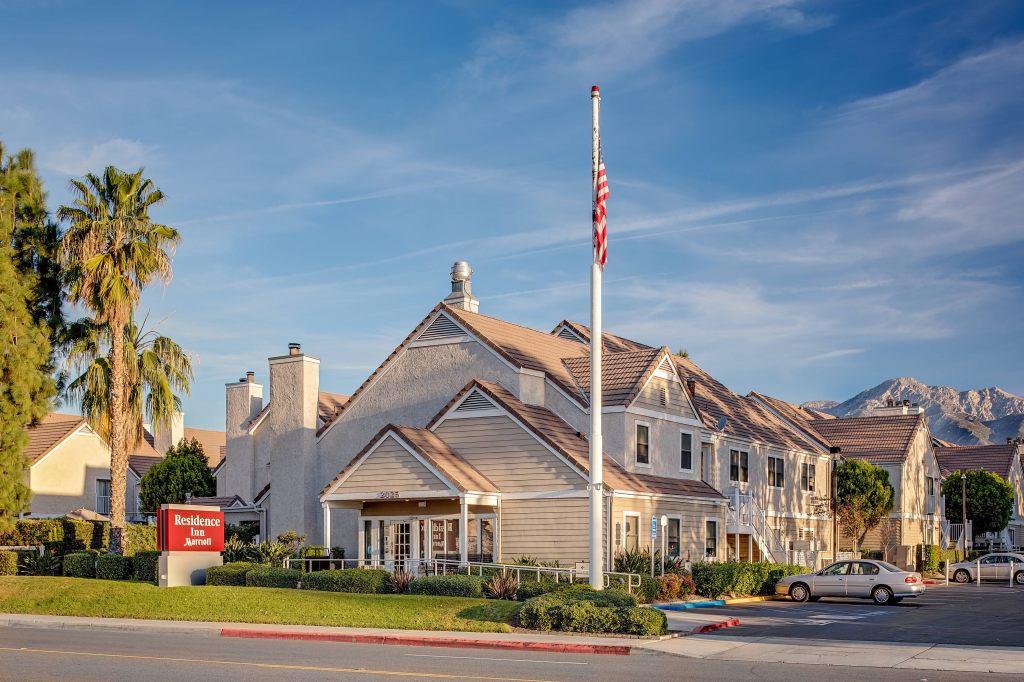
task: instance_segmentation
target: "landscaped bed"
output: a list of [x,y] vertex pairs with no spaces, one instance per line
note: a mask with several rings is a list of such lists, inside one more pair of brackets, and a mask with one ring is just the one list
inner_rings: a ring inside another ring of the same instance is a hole
[[0,612],[71,616],[334,626],[400,629],[488,632],[508,632],[510,621],[521,604],[515,602],[471,598],[410,595],[391,595],[309,591],[281,588],[210,586],[160,588],[148,583],[57,577],[0,577]]

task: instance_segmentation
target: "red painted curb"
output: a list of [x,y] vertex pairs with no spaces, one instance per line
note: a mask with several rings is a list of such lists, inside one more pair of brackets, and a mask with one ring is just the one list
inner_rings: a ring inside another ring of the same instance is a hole
[[695,627],[689,634],[694,635],[708,633],[725,628],[739,626],[740,622],[738,618],[731,618],[720,622]]
[[592,654],[630,655],[632,647],[619,645],[582,644],[447,638],[425,637],[405,635],[369,635],[261,630],[229,628],[222,628],[219,634],[224,637],[293,640],[390,645],[492,649],[545,651],[550,652]]

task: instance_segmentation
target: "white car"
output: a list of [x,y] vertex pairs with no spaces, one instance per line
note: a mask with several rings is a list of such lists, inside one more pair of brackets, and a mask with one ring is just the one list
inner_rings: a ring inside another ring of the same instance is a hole
[[979,566],[981,580],[997,580],[1006,582],[1010,581],[1012,569],[1014,582],[1019,585],[1024,585],[1024,554],[1009,552],[999,552],[986,555],[975,561],[952,564],[950,568],[953,581],[959,583],[966,583],[976,581],[978,577]]
[[858,598],[870,599],[880,605],[900,603],[904,597],[915,597],[923,594],[926,588],[919,573],[907,571],[883,561],[861,559],[836,562],[815,573],[784,577],[776,585],[775,591],[777,595],[787,595],[797,602],[816,601],[823,597]]

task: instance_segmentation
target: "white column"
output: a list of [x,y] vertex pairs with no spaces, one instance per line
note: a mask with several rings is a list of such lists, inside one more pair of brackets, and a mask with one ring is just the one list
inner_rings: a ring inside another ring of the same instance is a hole
[[[590,480],[590,512],[589,583],[596,590],[603,589],[604,580],[603,553],[602,549],[603,485],[602,394],[602,349],[601,288],[602,271],[596,260],[596,253],[592,253],[591,266],[591,369],[589,456]],[[599,160],[599,121],[600,93],[595,85],[592,90],[592,173],[593,197],[596,202]]]
[[464,495],[460,497],[460,514],[459,535],[460,563],[464,566],[468,564],[468,504],[466,496]]
[[331,519],[330,512],[330,508],[327,502],[322,503],[323,513],[323,545],[328,556],[330,556],[331,548],[331,529],[330,525]]

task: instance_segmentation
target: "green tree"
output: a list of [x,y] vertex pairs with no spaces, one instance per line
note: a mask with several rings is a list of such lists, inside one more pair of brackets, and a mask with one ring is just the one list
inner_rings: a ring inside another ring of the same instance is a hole
[[216,480],[209,468],[202,445],[195,439],[184,439],[177,445],[169,448],[163,461],[149,469],[142,479],[140,486],[140,511],[153,513],[163,504],[171,504],[184,503],[189,496],[211,496],[216,494]]
[[163,193],[140,170],[130,174],[108,165],[102,176],[87,174],[83,180],[71,180],[73,203],[59,207],[57,216],[68,223],[67,231],[61,241],[60,257],[65,273],[69,299],[87,309],[95,323],[108,331],[109,346],[107,353],[105,413],[109,421],[109,442],[111,450],[111,553],[121,553],[125,526],[125,493],[129,452],[137,441],[135,427],[140,416],[132,408],[132,395],[141,393],[142,375],[131,368],[133,355],[126,347],[130,327],[143,289],[157,278],[169,282],[172,273],[171,252],[181,238],[176,229],[152,221],[149,210],[164,199]]
[[891,512],[894,506],[894,490],[886,470],[859,459],[847,459],[838,464],[836,471],[837,499],[837,516],[844,533],[854,538],[856,543],[855,551],[859,549],[868,532],[879,525]]
[[953,523],[962,523],[962,498],[963,484],[962,479],[966,479],[967,509],[968,519],[973,523],[973,533],[977,535],[989,532],[999,532],[1007,526],[1012,515],[1014,500],[1014,490],[1011,484],[997,474],[983,470],[973,470],[963,474],[958,471],[947,477],[942,486],[942,493],[945,498],[947,519]]

